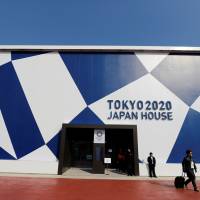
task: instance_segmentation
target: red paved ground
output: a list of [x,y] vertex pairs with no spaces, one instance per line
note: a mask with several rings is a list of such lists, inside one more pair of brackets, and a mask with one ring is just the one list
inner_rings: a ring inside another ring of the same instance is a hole
[[0,199],[3,200],[53,200],[122,200],[153,200],[157,199],[168,200],[177,200],[200,199],[200,193],[193,191],[191,185],[189,189],[175,189],[173,186],[173,181],[143,180],[88,180],[66,179],[40,178],[34,178],[6,177],[0,177]]

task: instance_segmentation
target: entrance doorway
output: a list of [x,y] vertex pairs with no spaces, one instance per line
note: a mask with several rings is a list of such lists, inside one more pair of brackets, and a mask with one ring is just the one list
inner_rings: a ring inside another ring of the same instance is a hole
[[[60,145],[59,163],[58,170],[58,174],[61,174],[71,167],[88,168],[93,169],[93,173],[98,173],[98,167],[100,167],[102,172],[102,166],[105,167],[103,162],[104,158],[111,158],[111,162],[110,167],[115,169],[118,167],[117,158],[119,151],[126,153],[130,149],[133,155],[132,163],[133,169],[133,175],[139,175],[138,151],[137,130],[137,126],[117,125],[98,125],[100,126],[91,125],[85,126],[81,125],[77,125],[63,124]],[[105,144],[94,144],[94,133],[95,129],[101,129],[105,130]],[[101,155],[101,165],[98,164],[97,160],[99,160],[99,155]],[[101,147],[101,152],[98,156],[97,150]]]
[[69,149],[71,160],[71,166],[73,167],[86,168],[90,168],[92,167],[93,147],[93,130],[88,128],[83,129],[79,128],[70,128],[66,131],[68,131]]
[[105,152],[106,156],[110,157],[112,161],[111,164],[111,168],[117,169],[118,167],[118,161],[117,157],[120,151],[125,155],[129,152],[128,151],[129,149],[132,153],[134,151],[133,140],[133,130],[131,129],[106,129],[106,135]]

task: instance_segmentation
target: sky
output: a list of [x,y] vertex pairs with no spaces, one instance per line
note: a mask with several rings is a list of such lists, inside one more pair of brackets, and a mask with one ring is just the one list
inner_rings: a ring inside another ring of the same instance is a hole
[[200,47],[200,0],[31,0],[0,0],[0,45],[108,45],[143,46],[191,46]]

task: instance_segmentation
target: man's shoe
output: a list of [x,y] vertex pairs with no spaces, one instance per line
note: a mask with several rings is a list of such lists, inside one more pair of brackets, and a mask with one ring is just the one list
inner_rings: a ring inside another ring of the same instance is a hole
[[195,188],[194,191],[199,192],[199,189]]

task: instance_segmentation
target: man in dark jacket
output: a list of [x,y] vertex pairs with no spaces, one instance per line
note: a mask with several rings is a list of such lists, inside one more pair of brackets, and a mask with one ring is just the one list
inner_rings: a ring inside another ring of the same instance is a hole
[[129,176],[133,176],[133,155],[131,151],[131,149],[128,149],[126,155],[125,159],[126,157],[126,161],[127,175]]
[[199,191],[197,187],[196,182],[195,172],[197,172],[197,170],[196,165],[192,157],[192,150],[187,150],[186,152],[186,156],[184,157],[182,162],[183,172],[185,172],[186,173],[188,178],[185,182],[185,187],[187,187],[188,183],[192,182],[193,188],[194,186],[194,191],[200,192]]
[[155,157],[154,157],[152,152],[150,152],[149,157],[147,159],[149,170],[149,176],[152,177],[156,177],[157,178],[156,174],[155,173],[156,160]]

